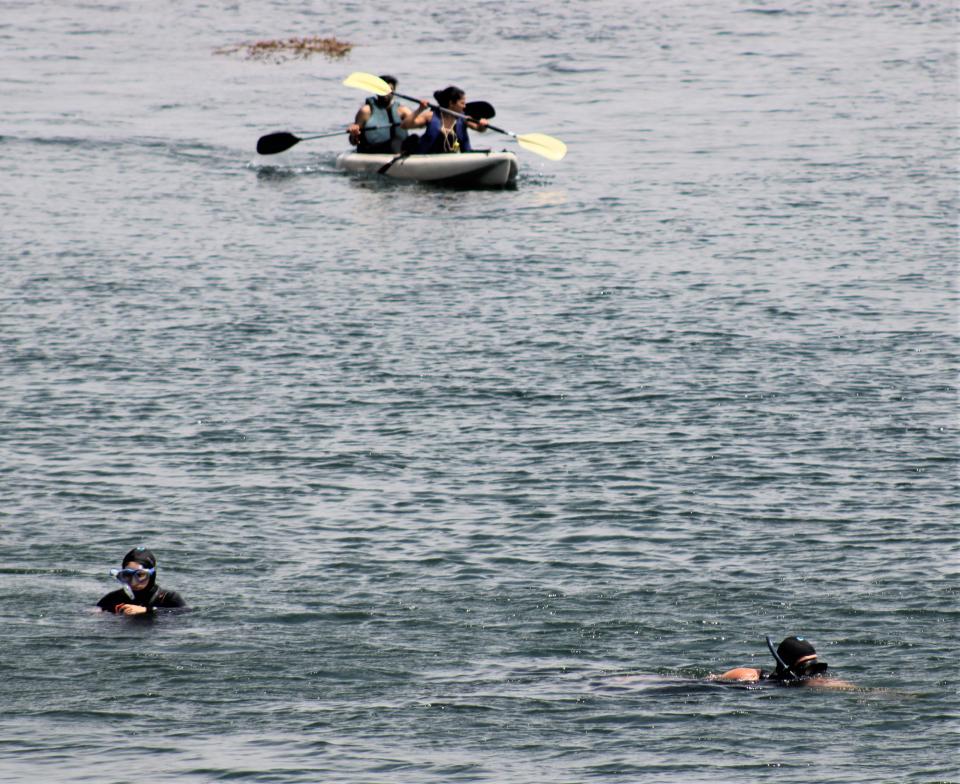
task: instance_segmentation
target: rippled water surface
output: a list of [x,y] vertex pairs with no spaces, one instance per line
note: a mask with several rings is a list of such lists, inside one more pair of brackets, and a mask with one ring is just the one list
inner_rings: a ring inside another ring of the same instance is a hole
[[[500,782],[957,782],[958,567],[956,9],[953,3],[749,3],[479,2],[463,7],[373,2],[4,2],[0,11],[0,161],[0,534],[0,781]],[[474,143],[518,151],[522,166],[516,191],[453,191],[348,177],[333,167],[343,139],[306,141],[280,156],[257,157],[255,139],[274,130],[322,132],[344,126],[365,96],[340,84],[350,71],[397,74],[402,92],[423,96],[452,82],[497,107],[496,124],[519,133],[546,132],[569,144],[567,159],[550,163],[491,132]],[[705,677],[733,665],[771,665],[763,635],[806,634],[855,692],[725,687]],[[92,613],[123,553],[142,541],[159,554],[161,583],[182,593],[195,611],[143,622]],[[263,63],[213,52],[221,45],[298,35],[335,35],[356,45],[347,58]]]

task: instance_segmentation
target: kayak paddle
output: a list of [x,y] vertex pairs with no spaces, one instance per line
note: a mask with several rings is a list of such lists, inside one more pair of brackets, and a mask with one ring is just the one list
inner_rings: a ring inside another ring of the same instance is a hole
[[[535,133],[521,135],[489,124],[485,127],[496,132],[513,137],[521,147],[551,160],[559,161],[566,155],[567,149],[566,145],[560,140],[545,134]],[[343,85],[383,96],[389,94],[393,91],[389,84],[375,75],[361,72],[354,72],[343,81]],[[430,103],[431,109],[440,111],[466,120],[475,119],[468,116]],[[397,97],[414,102],[419,103],[421,99],[398,93],[394,93]]]
[[495,108],[489,103],[485,101],[472,101],[465,104],[465,114],[472,118],[477,120],[482,119],[491,119],[496,116]]
[[345,129],[339,131],[303,137],[299,137],[289,132],[278,132],[265,135],[261,137],[257,142],[256,149],[259,154],[264,155],[276,154],[287,150],[302,141],[313,139],[324,138],[339,136],[347,132]]

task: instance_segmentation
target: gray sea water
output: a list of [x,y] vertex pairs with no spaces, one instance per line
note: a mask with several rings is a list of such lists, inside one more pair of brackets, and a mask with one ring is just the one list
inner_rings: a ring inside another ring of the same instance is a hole
[[[384,3],[2,0],[0,14],[0,773],[2,782],[800,782],[958,782],[958,553],[957,8],[954,2],[566,2]],[[519,152],[522,172],[515,192],[452,191],[345,176],[333,167],[342,139],[307,141],[281,156],[257,157],[255,139],[273,130],[326,131],[346,125],[365,96],[340,84],[350,71],[397,74],[402,92],[423,96],[452,82],[497,108],[496,124],[519,133],[550,133],[569,144],[567,159],[551,163],[490,132],[479,143]],[[734,665],[772,665],[763,639],[804,633],[855,692],[737,688],[705,679]],[[183,593],[193,612],[146,622],[91,613],[125,551],[143,542],[160,556],[160,584]],[[214,53],[221,45],[300,35],[332,35],[356,45],[346,58],[267,63]]]

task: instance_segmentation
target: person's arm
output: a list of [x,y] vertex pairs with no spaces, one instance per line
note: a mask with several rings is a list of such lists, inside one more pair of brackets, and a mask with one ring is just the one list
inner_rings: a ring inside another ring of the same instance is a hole
[[360,135],[363,127],[369,119],[372,111],[369,105],[364,104],[358,111],[355,117],[355,122],[347,128],[349,135],[350,143],[354,145],[358,144],[360,140]]
[[817,676],[804,679],[803,684],[806,687],[811,688],[837,690],[852,690],[857,688],[854,684],[837,678],[821,676]]
[[97,610],[109,613],[117,613],[119,605],[123,602],[128,601],[127,595],[122,591],[117,590],[107,594],[100,599],[97,604]]
[[486,133],[488,125],[488,120],[484,119],[476,120],[467,120],[467,124],[471,129],[476,130],[481,133]]
[[127,602],[117,602],[110,611],[104,603],[110,598],[106,596],[98,606],[102,609],[118,614],[130,616],[152,614],[159,609],[168,610],[189,609],[185,601],[176,591],[161,590],[149,606]]
[[433,116],[433,112],[429,108],[429,101],[421,100],[419,105],[416,110],[401,122],[401,128],[408,129],[425,126],[429,123]]
[[758,668],[744,667],[738,667],[727,671],[719,675],[711,676],[713,680],[741,682],[758,682],[761,676],[761,672]]
[[149,611],[147,607],[141,605],[126,603],[121,603],[116,605],[114,612],[118,614],[126,615],[130,616],[147,614]]
[[174,591],[166,591],[158,597],[157,601],[149,607],[135,604],[123,603],[116,605],[115,613],[131,616],[136,615],[154,614],[158,610],[185,610],[189,609],[186,603],[179,594]]

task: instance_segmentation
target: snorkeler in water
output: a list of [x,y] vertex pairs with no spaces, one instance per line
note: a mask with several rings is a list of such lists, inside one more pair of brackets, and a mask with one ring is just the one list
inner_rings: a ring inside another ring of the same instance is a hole
[[187,605],[180,595],[175,591],[160,589],[156,582],[157,560],[151,551],[141,546],[133,549],[124,556],[121,569],[111,569],[111,575],[120,583],[121,588],[106,595],[98,602],[97,607],[102,611],[126,615],[143,615],[152,614],[159,609],[185,609]]
[[745,683],[768,682],[775,685],[844,689],[855,688],[849,682],[838,679],[828,672],[828,663],[820,661],[812,644],[802,636],[791,636],[784,639],[775,650],[769,635],[766,639],[768,647],[776,662],[775,670],[769,672],[761,668],[749,667],[740,667],[729,670],[719,675],[711,676],[711,680]]

